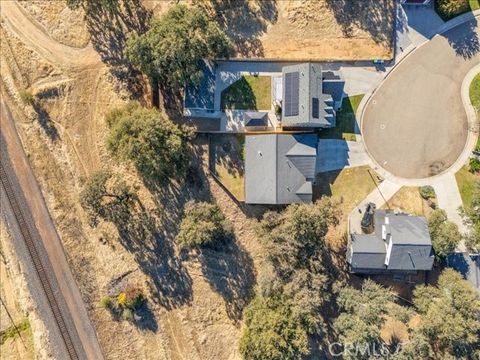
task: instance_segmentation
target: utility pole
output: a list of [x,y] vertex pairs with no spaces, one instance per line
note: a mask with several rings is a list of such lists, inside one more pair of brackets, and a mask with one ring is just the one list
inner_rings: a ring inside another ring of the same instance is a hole
[[388,209],[391,210],[391,209],[387,200],[381,191],[378,185],[370,171],[370,169],[367,169],[368,172],[372,180],[384,201]]
[[15,323],[13,319],[2,298],[0,296],[0,301],[4,308],[12,324],[20,338],[21,341],[25,349],[27,348],[23,338],[19,329]]

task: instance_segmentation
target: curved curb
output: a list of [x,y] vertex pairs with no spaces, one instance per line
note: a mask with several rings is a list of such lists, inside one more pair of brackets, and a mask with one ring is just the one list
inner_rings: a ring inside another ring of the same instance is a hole
[[467,140],[464,149],[458,159],[447,171],[456,173],[458,171],[466,164],[470,157],[472,152],[475,148],[479,131],[479,126],[477,118],[477,114],[471,102],[469,91],[471,83],[475,77],[480,74],[480,64],[478,64],[469,71],[462,82],[461,93],[462,101],[467,115],[468,127]]
[[466,75],[462,83],[461,91],[462,101],[467,115],[468,129],[467,137],[464,149],[458,159],[447,169],[443,172],[432,177],[412,179],[399,177],[392,174],[375,161],[368,150],[363,138],[364,113],[373,96],[384,84],[390,76],[406,58],[408,58],[420,48],[429,43],[433,38],[444,33],[473,19],[480,18],[480,9],[476,11],[459,16],[442,25],[434,36],[413,49],[399,60],[386,75],[379,85],[365,96],[357,109],[356,116],[359,121],[359,125],[361,136],[361,142],[364,149],[370,160],[370,166],[382,177],[398,184],[409,186],[418,186],[429,185],[445,175],[453,172],[454,170],[458,171],[466,162],[475,146],[476,136],[473,130],[477,121],[475,112],[469,98],[469,86],[472,80],[479,72],[480,64],[473,67]]

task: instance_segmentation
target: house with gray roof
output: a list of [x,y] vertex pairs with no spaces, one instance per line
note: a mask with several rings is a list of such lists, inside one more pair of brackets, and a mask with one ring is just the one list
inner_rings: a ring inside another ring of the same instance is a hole
[[396,213],[389,210],[376,210],[373,218],[374,224],[374,231],[370,234],[361,234],[351,233],[347,255],[347,262],[349,263],[351,272],[368,274],[387,273],[415,273],[419,271],[428,271],[432,269],[434,257],[427,221],[424,217],[412,216],[402,213]]
[[[282,72],[283,83],[282,110],[282,128],[295,129],[330,128],[336,125],[335,100],[331,94],[326,93],[323,89],[323,74],[321,65],[313,63],[302,63],[283,67]],[[333,82],[330,87],[334,89]]]
[[245,203],[250,204],[265,204],[280,205],[294,203],[311,202],[313,193],[312,188],[316,173],[317,148],[318,138],[315,134],[288,134],[277,133],[273,134],[247,135],[245,142]]

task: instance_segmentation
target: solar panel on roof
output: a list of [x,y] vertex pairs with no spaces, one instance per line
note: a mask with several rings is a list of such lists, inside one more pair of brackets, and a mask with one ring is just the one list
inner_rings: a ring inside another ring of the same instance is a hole
[[291,73],[285,73],[285,97],[284,101],[285,111],[285,116],[297,116],[299,113],[299,72],[293,72]]
[[316,119],[320,118],[319,117],[319,99],[317,98],[312,98],[312,117]]

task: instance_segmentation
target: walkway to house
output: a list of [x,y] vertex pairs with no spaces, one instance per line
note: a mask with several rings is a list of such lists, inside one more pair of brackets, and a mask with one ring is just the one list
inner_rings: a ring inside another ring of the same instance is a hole
[[460,231],[465,232],[467,229],[463,222],[459,212],[459,208],[463,206],[461,196],[457,184],[455,176],[453,173],[448,173],[443,176],[437,179],[432,181],[431,185],[432,185],[435,191],[437,197],[438,203],[439,208],[445,210],[448,216],[449,220],[454,221],[459,227]]
[[361,226],[361,222],[365,208],[368,203],[373,203],[376,205],[377,209],[383,206],[402,186],[394,182],[388,180],[384,180],[360,203],[352,210],[349,216],[349,232],[361,234],[362,233]]

